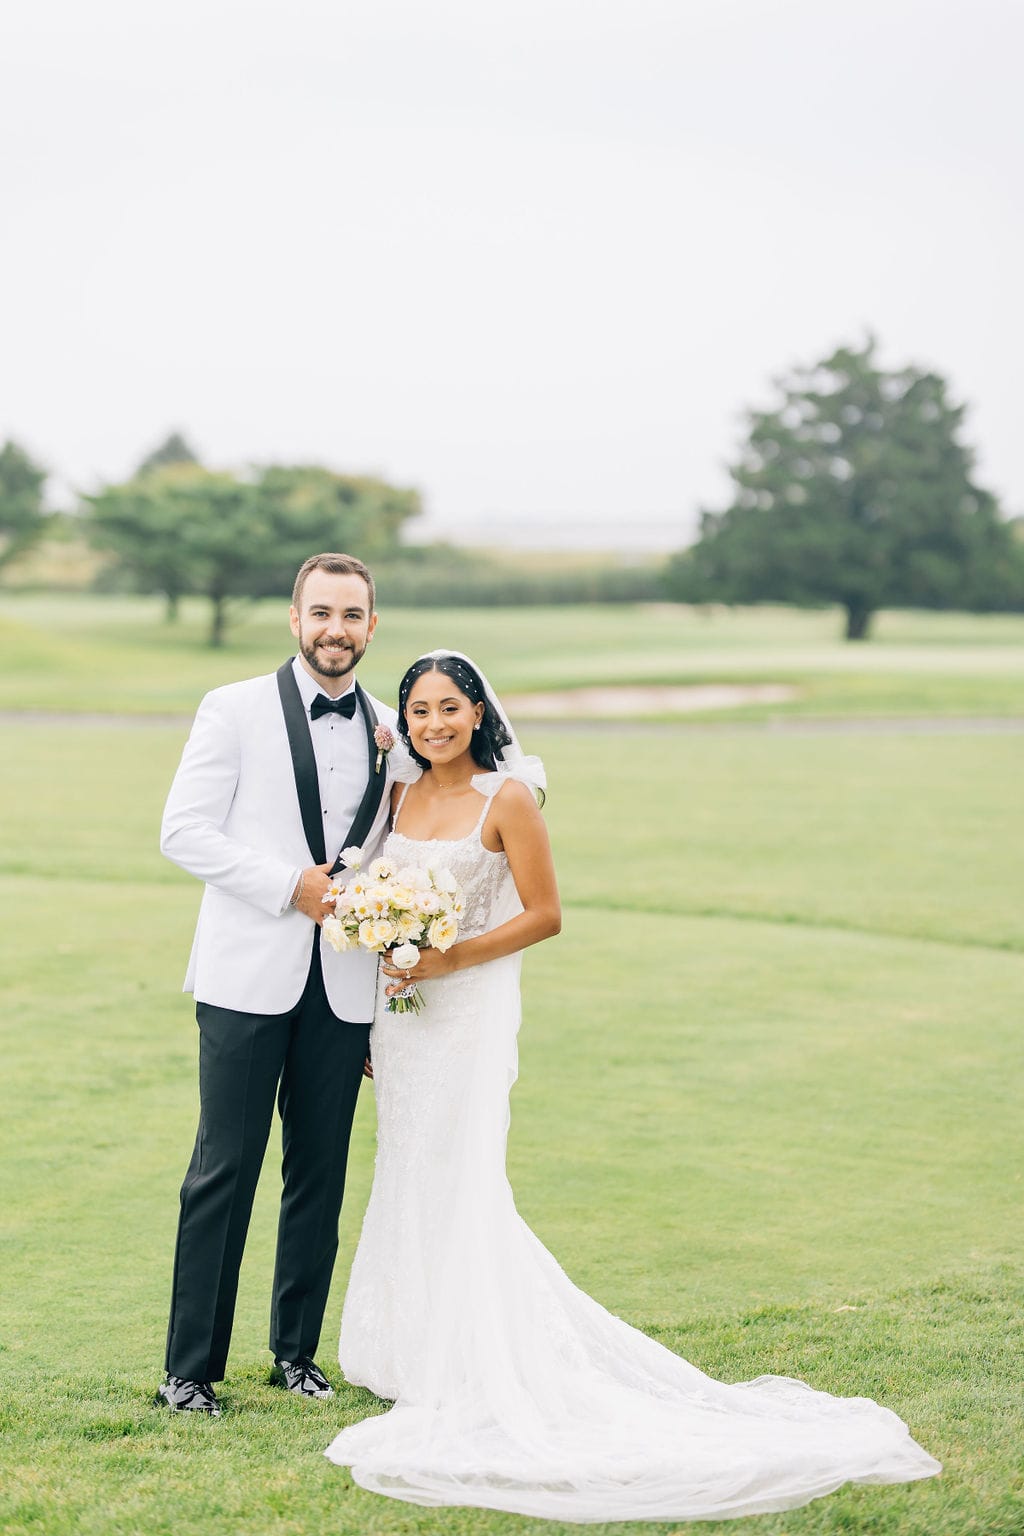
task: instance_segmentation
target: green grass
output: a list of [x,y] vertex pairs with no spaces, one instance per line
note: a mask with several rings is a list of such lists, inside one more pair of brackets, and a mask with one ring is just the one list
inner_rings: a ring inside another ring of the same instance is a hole
[[[547,808],[567,911],[563,936],[527,955],[520,1080],[514,1094],[510,1173],[520,1209],[576,1281],[606,1305],[725,1380],[784,1372],[837,1392],[874,1395],[897,1410],[946,1468],[940,1479],[911,1487],[846,1489],[801,1511],[685,1530],[771,1536],[1019,1536],[1024,1526],[1020,1021],[1024,987],[1019,738],[983,736],[572,733],[531,728],[526,745],[544,753],[551,781]],[[476,1511],[429,1511],[367,1495],[320,1455],[338,1427],[374,1406],[368,1394],[344,1386],[331,1404],[296,1404],[267,1387],[266,1327],[279,1169],[268,1157],[242,1279],[223,1421],[176,1420],[149,1406],[162,1355],[177,1193],[195,1126],[195,1024],[179,989],[199,891],[156,852],[156,824],[185,730],[152,723],[106,728],[2,724],[0,915],[4,933],[4,1112],[0,1120],[0,1524],[14,1536],[226,1532],[299,1536],[513,1536],[581,1529]],[[62,657],[57,686],[146,703],[146,677],[162,677],[176,709],[209,684],[271,663],[281,650],[274,634],[256,658],[154,648],[120,683],[110,669],[132,626],[129,610],[111,610],[104,639],[93,607],[32,632]],[[342,1248],[321,1356],[330,1371],[345,1279],[372,1173],[373,1099],[364,1094],[356,1120]],[[942,637],[915,634],[891,643],[926,651]],[[496,646],[509,676],[527,662]],[[585,626],[572,665],[586,664]]]
[[[361,673],[366,686],[391,699],[404,666],[421,651],[445,644],[478,657],[501,692],[621,683],[782,682],[797,689],[791,703],[745,707],[732,713],[739,718],[903,715],[1024,716],[1024,617],[892,612],[880,615],[870,644],[844,644],[839,613],[778,608],[696,610],[668,604],[493,610],[391,610],[385,613]],[[242,606],[225,651],[212,652],[203,644],[207,615],[199,602],[185,602],[180,624],[167,626],[156,600],[99,598],[67,593],[28,596],[0,593],[0,709],[37,710],[60,706],[72,712],[190,713],[203,692],[221,682],[271,669],[293,649],[282,601]]]

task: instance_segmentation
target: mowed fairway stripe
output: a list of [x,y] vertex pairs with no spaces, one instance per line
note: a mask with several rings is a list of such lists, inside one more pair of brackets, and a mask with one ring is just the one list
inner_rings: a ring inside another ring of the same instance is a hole
[[666,906],[638,903],[619,903],[596,898],[590,901],[578,899],[563,902],[563,909],[581,912],[605,912],[623,914],[645,914],[653,916],[728,919],[741,922],[857,933],[873,936],[916,940],[921,943],[996,950],[1024,951],[1024,942],[1014,938],[1000,942],[955,935],[936,936],[892,934],[889,930],[864,923],[822,918],[796,912],[765,913],[739,910],[696,903],[691,906],[679,901]]

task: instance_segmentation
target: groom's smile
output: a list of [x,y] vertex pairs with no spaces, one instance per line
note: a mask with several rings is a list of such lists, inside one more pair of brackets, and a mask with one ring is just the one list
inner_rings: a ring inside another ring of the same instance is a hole
[[314,648],[319,658],[330,660],[352,655],[352,647],[343,643],[327,642],[318,642]]
[[311,668],[323,678],[336,678],[345,676],[355,667],[362,655],[365,647],[357,649],[348,643],[331,640],[314,641],[311,645],[302,629],[299,636],[301,653]]

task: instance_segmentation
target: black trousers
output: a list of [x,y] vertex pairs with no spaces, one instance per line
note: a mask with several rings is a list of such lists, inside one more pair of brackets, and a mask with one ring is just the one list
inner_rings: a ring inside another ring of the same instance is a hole
[[338,1226],[352,1123],[371,1026],[341,1021],[332,1012],[324,990],[319,951],[315,943],[307,984],[296,1007],[281,1015],[249,1014],[197,1002],[196,1012],[200,1033],[200,1120],[192,1157],[182,1186],[166,1358],[167,1371],[186,1379],[214,1381],[223,1379],[231,1335],[240,1266],[255,1193],[277,1100],[282,1120],[283,1176],[269,1342],[274,1355],[291,1361],[316,1352],[338,1245]]

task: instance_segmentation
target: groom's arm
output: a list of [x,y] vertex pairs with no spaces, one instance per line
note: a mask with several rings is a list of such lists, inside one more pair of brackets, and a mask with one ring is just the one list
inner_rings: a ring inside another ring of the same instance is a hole
[[237,724],[223,690],[216,690],[202,700],[170,791],[163,816],[160,845],[163,854],[192,875],[274,916],[287,912],[302,869],[224,833],[223,828],[237,788],[241,755]]

